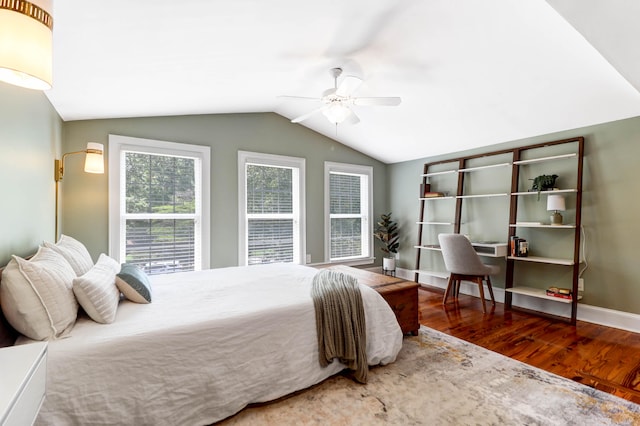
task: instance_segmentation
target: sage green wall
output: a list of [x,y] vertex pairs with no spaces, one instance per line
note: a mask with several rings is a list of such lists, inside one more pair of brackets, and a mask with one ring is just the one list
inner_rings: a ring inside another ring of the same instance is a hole
[[[585,291],[582,303],[640,315],[640,266],[638,244],[640,240],[640,190],[638,175],[640,160],[640,117],[624,120],[531,138],[445,156],[439,156],[390,165],[388,169],[391,207],[402,231],[400,262],[401,268],[414,269],[416,252],[413,247],[417,241],[417,222],[419,213],[418,190],[424,163],[467,155],[579,136],[585,136],[585,151],[583,181],[583,210],[582,221],[586,237],[586,257],[588,266],[583,275],[585,282]],[[490,222],[504,216],[501,203],[495,203],[493,211],[489,210],[485,220]],[[473,189],[475,193],[482,193],[482,182],[475,181],[479,186]],[[495,285],[504,287],[504,280],[497,279]],[[502,241],[506,241],[508,231],[505,227]],[[547,244],[553,245],[552,234]],[[488,180],[485,185],[492,184]]]
[[[374,216],[384,212],[388,203],[384,182],[386,181],[386,165],[369,157],[273,113],[258,113],[117,119],[64,122],[63,152],[82,150],[89,141],[103,143],[106,149],[109,134],[211,146],[211,268],[238,265],[238,246],[237,151],[241,150],[306,158],[306,208],[307,228],[306,243],[312,262],[322,262],[324,258],[324,188],[324,160],[374,166]],[[67,159],[63,184],[62,231],[84,242],[95,259],[102,252],[108,252],[108,184],[107,175],[91,175],[82,172],[82,156],[72,156]]]
[[54,193],[53,162],[55,157],[60,151],[61,130],[62,122],[43,92],[31,90],[0,83],[0,181],[2,185],[0,216],[0,265],[5,265],[13,254],[25,256],[34,253],[35,249],[45,240],[54,240]]

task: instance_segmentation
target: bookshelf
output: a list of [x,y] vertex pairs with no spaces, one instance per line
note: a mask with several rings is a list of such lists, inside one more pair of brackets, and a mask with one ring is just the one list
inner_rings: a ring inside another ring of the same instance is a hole
[[[580,246],[584,137],[578,137],[434,162],[424,164],[420,187],[419,212],[414,279],[417,283],[421,275],[442,278],[449,275],[436,257],[440,255],[436,234],[446,232],[465,233],[463,221],[483,220],[472,215],[482,208],[468,207],[463,218],[464,203],[504,203],[504,223],[499,225],[497,241],[491,241],[499,250],[489,244],[475,243],[478,254],[504,259],[505,305],[507,309],[519,309],[513,302],[513,296],[533,298],[569,305],[568,320],[572,325],[576,323],[577,302],[581,298],[578,292],[578,281],[580,270]],[[547,217],[543,220],[536,216],[542,208],[539,203],[545,203],[549,194],[562,195],[567,200],[566,219],[562,225],[551,225]],[[548,269],[562,268],[556,275],[568,277],[564,286],[572,290],[572,299],[565,299],[546,295]],[[552,174],[558,168],[562,170],[561,183],[551,191],[530,191],[531,180],[538,175]],[[521,235],[534,242],[532,252],[526,257],[513,256],[507,249],[509,239]],[[502,218],[483,218],[488,224]],[[536,275],[540,275],[539,282],[535,282]]]

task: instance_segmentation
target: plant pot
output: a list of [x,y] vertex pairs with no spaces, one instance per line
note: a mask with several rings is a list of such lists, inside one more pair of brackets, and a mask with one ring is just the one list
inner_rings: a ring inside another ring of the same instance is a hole
[[395,266],[395,258],[393,257],[384,257],[383,260],[383,271],[395,271],[396,267]]

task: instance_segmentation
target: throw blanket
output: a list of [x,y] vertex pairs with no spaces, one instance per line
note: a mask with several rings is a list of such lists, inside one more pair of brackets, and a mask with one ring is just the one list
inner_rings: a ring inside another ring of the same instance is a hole
[[357,279],[349,275],[330,270],[321,270],[313,279],[311,294],[314,302],[318,341],[320,366],[325,367],[336,358],[354,372],[354,379],[361,383],[366,383],[367,378],[368,366],[366,351],[366,332],[364,311],[362,299]]

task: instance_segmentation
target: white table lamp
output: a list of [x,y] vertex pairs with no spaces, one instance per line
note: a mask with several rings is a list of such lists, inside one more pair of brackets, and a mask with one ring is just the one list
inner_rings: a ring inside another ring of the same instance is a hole
[[562,215],[558,212],[566,210],[565,202],[565,198],[561,195],[548,195],[547,200],[547,211],[555,211],[550,217],[551,221],[551,225],[563,225],[563,220]]

